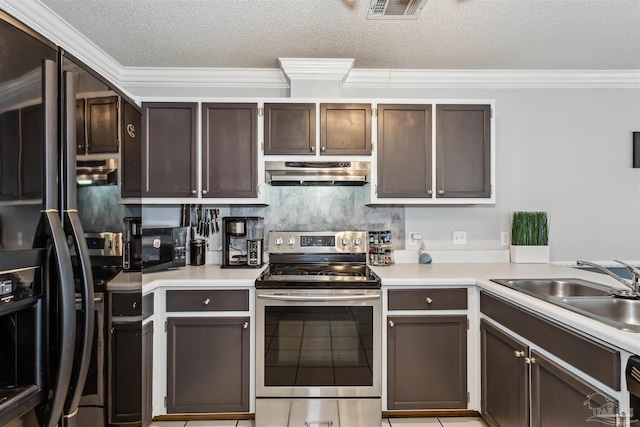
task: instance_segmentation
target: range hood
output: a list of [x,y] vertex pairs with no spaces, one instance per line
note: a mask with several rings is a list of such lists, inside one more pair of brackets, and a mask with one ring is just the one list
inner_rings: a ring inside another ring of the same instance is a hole
[[369,182],[370,176],[370,162],[342,161],[267,161],[265,164],[266,178],[266,182],[274,186],[360,186]]
[[118,160],[115,158],[107,158],[109,159],[85,160],[77,160],[77,167],[76,171],[77,175],[77,183],[79,186],[94,185],[117,185],[117,168]]

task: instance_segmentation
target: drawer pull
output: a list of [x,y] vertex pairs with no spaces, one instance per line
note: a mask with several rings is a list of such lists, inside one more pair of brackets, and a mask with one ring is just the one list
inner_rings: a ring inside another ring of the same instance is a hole
[[528,358],[529,357],[525,358],[525,363],[528,364],[534,364],[536,362],[534,357]]
[[132,308],[135,309],[136,309],[138,304],[137,305],[137,301],[134,301],[132,305]]
[[210,303],[211,302],[209,298],[207,298],[203,300],[202,303],[204,306],[208,306]]
[[433,303],[433,299],[429,297],[428,296],[425,300],[427,304],[431,304]]
[[243,324],[243,329],[247,329],[249,325],[247,321],[246,320]]
[[520,357],[524,357],[525,353],[526,352],[522,351],[515,350],[515,357],[519,358]]
[[390,320],[389,321],[388,323],[391,328],[395,327],[394,326],[394,322]]

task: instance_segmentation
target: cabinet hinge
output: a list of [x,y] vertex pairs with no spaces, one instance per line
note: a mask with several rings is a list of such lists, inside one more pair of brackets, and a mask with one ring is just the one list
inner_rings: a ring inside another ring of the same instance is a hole
[[373,142],[371,145],[371,151],[374,152],[375,150],[375,145]]
[[470,328],[470,322],[468,318],[467,320],[467,330],[471,329]]
[[117,111],[120,111],[121,107],[121,102],[119,99],[116,104]]
[[165,334],[168,330],[168,323],[166,320],[164,323],[164,328]]
[[264,154],[265,147],[264,142],[261,142],[260,146],[261,148],[261,150]]
[[467,392],[467,403],[470,403],[470,394],[471,393]]
[[371,112],[372,117],[377,117],[378,112],[377,109],[378,108],[373,108],[372,107]]
[[164,399],[164,406],[166,409],[167,405],[167,396],[165,396]]
[[264,116],[264,107],[258,107],[258,115],[259,117]]
[[490,109],[490,117],[493,118],[494,114],[494,110],[492,109]]

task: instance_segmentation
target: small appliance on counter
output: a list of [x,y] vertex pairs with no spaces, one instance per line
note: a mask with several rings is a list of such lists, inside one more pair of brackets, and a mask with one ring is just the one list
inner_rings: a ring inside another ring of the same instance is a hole
[[394,263],[393,249],[391,231],[387,230],[382,231],[368,231],[369,243],[368,260],[370,265],[379,266],[390,265]]
[[184,266],[186,265],[186,247],[187,227],[158,226],[151,226],[143,228],[142,233],[142,266],[143,272],[150,272],[171,269]]
[[224,217],[222,230],[223,232],[223,253],[222,268],[260,268],[263,264],[264,217]]
[[142,265],[142,234],[141,217],[124,217],[124,224],[123,244],[122,255],[122,266],[123,270],[128,272],[141,271]]

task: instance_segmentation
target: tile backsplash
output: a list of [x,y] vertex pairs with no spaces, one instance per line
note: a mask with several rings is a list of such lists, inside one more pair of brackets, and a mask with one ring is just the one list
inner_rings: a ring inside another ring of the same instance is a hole
[[405,208],[400,206],[386,207],[370,207],[365,205],[363,187],[271,187],[270,205],[265,207],[231,207],[230,212],[231,216],[260,216],[265,218],[265,230],[390,230],[392,234],[392,242],[395,249],[403,249],[405,245]]

